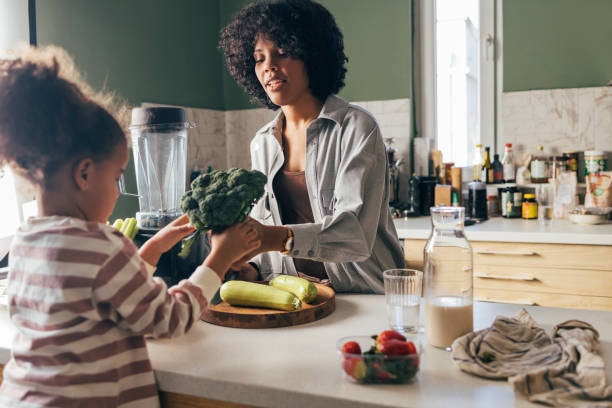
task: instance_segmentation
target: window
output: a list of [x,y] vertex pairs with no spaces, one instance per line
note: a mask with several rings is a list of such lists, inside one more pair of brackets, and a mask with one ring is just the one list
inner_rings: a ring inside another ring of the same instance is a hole
[[436,32],[436,114],[437,146],[443,153],[443,157],[459,166],[469,165],[473,160],[473,146],[480,142],[479,81],[479,19],[478,0],[436,0]]
[[495,35],[500,29],[496,22],[496,12],[501,13],[501,0],[414,0],[418,50],[419,66],[414,69],[419,71],[419,88],[415,91],[422,110],[417,121],[420,125],[420,135],[429,138],[433,146],[442,151],[444,162],[454,162],[456,166],[469,166],[473,163],[476,144],[482,143],[496,151],[495,143],[497,106],[496,95],[500,95],[502,81],[496,81],[496,69],[501,71],[501,63],[495,51],[498,40]]
[[13,173],[6,168],[0,168],[0,197],[3,197],[0,201],[0,209],[2,216],[0,224],[0,259],[4,258],[7,252],[11,237],[20,224],[21,218],[17,201],[17,197]]

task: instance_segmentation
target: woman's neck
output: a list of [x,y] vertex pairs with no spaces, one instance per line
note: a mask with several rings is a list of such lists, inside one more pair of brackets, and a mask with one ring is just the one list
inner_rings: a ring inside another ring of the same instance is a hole
[[318,117],[323,106],[323,102],[309,94],[300,99],[296,104],[282,106],[281,108],[285,117],[285,127],[290,129],[303,130],[308,126],[308,124]]

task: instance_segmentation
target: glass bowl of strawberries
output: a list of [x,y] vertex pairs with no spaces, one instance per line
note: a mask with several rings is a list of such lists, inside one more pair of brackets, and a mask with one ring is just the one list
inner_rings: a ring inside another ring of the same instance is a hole
[[354,382],[368,384],[392,383],[399,384],[410,382],[418,371],[420,362],[419,353],[415,344],[400,333],[392,330],[386,330],[377,335],[371,336],[355,336],[343,337],[337,341],[337,347],[340,357],[340,363],[345,377]]

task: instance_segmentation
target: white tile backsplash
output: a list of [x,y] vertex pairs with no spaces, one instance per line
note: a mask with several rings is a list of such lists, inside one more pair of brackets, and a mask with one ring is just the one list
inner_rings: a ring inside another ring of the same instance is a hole
[[[225,111],[184,107],[188,121],[195,124],[196,128],[189,131],[188,152],[188,174],[196,163],[204,170],[209,165],[218,168],[242,167],[247,168],[251,166],[249,149],[250,141],[258,130],[275,117],[276,111],[264,108]],[[354,102],[374,115],[381,129],[383,137],[392,137],[396,139],[394,145],[398,150],[398,158],[408,158],[410,149],[410,101],[408,98],[382,101],[376,101]],[[160,106],[159,104],[145,103],[142,106]],[[407,162],[403,168],[409,168]]]
[[612,87],[593,87],[591,88],[578,88],[506,92],[502,95],[502,137],[497,146],[510,142],[519,158],[526,153],[535,153],[538,144],[543,144],[546,153],[558,154],[565,150],[582,150],[590,148],[612,151]]

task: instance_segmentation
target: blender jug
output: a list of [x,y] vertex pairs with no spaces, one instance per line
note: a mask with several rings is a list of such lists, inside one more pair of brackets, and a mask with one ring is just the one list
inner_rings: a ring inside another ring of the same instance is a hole
[[162,107],[133,108],[130,128],[140,210],[136,215],[138,227],[142,229],[160,229],[181,215],[180,205],[181,199],[185,191],[186,181],[187,129],[195,127],[185,120],[185,112],[182,108]]

